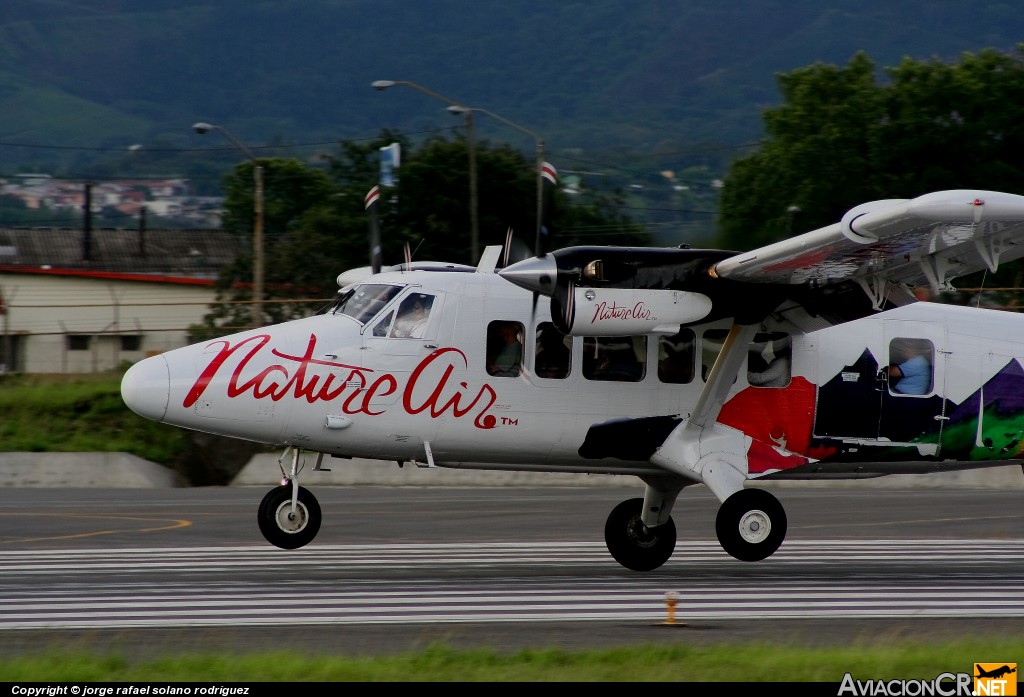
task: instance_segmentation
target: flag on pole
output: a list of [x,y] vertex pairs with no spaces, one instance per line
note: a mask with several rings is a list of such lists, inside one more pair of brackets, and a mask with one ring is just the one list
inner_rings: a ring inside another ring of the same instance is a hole
[[374,186],[369,190],[364,199],[365,208],[368,210],[379,200],[380,194],[380,186]]
[[552,185],[557,185],[557,170],[548,162],[543,162],[541,173],[545,180]]

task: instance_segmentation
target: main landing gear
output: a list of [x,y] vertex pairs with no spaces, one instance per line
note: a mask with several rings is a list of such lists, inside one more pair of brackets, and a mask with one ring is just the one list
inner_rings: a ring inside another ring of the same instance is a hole
[[760,561],[772,555],[781,545],[786,535],[787,519],[783,507],[773,495],[766,491],[758,489],[743,489],[728,497],[720,506],[716,520],[716,531],[720,544],[727,553],[742,561]]
[[667,561],[673,552],[676,542],[676,531],[674,523],[670,517],[666,523],[654,528],[646,528],[641,519],[644,498],[635,498],[624,501],[614,508],[606,521],[605,530],[606,545],[613,558],[623,566],[634,571],[649,571],[657,568]]
[[[743,489],[728,497],[720,506],[716,520],[716,532],[722,548],[733,557],[742,561],[760,561],[774,553],[781,545],[786,535],[787,521],[784,509],[771,493],[758,489]],[[676,528],[672,519],[655,528],[646,528],[641,519],[643,498],[625,500],[614,508],[607,519],[605,527],[606,545],[613,558],[626,568],[636,571],[651,571],[665,563],[673,553],[676,541]]]

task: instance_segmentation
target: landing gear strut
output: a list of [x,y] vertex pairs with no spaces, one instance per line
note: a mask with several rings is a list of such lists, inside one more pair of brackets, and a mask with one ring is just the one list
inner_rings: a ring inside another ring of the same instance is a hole
[[295,499],[293,507],[293,484],[290,482],[270,490],[263,499],[258,509],[258,522],[260,531],[268,542],[283,549],[294,549],[304,546],[314,539],[320,527],[322,518],[320,506],[314,495],[307,489],[295,484]]
[[719,508],[716,521],[716,530],[719,541],[724,550],[732,556],[742,561],[760,561],[773,554],[781,545],[787,531],[787,520],[783,507],[773,495],[761,489],[743,489],[728,497]]
[[605,527],[605,538],[607,547],[613,558],[626,568],[636,571],[648,571],[658,568],[668,560],[673,553],[676,542],[676,529],[673,521],[670,517],[667,522],[655,528],[648,528],[642,523],[643,497],[624,501],[614,508],[607,519]]

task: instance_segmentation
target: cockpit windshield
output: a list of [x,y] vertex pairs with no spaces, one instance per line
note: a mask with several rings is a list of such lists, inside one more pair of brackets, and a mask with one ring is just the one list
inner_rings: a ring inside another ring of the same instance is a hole
[[404,286],[385,284],[367,284],[356,285],[345,292],[341,292],[331,307],[326,312],[330,314],[341,314],[349,316],[364,324],[371,319],[401,291]]

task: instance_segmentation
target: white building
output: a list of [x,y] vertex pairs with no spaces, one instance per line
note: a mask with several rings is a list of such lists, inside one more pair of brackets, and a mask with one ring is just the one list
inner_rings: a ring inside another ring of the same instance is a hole
[[151,230],[142,235],[138,231],[99,229],[87,235],[81,230],[66,229],[0,228],[0,372],[76,373],[108,370],[189,343],[189,325],[200,324],[216,296],[214,285],[219,269],[236,258],[238,239],[220,230]]

